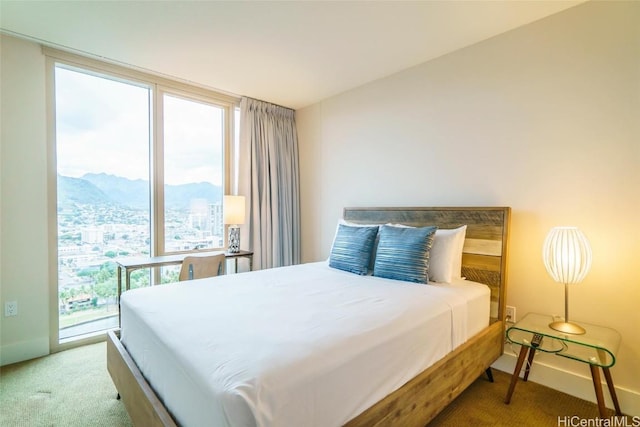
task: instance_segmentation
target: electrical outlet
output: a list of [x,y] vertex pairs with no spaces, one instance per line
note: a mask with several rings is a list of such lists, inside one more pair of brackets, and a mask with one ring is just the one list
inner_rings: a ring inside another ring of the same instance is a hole
[[17,316],[18,314],[18,305],[17,301],[9,301],[5,303],[5,317],[13,316]]
[[516,321],[516,308],[512,306],[506,306],[506,312],[505,321],[511,323],[515,323]]

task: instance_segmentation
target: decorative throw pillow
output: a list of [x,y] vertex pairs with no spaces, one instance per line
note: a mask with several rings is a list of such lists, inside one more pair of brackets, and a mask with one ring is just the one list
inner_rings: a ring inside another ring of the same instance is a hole
[[412,228],[383,225],[380,229],[379,239],[374,266],[374,276],[420,283],[428,283],[429,259],[429,254],[437,226]]
[[[343,224],[348,226],[359,227],[381,227],[377,224],[365,224],[350,222],[343,219],[338,219],[338,225]],[[379,232],[378,232],[373,246],[372,253],[368,269],[369,269],[369,274],[371,274],[373,270],[375,258],[376,250],[379,238]],[[338,227],[336,227],[336,231],[334,237],[334,242],[338,231]]]
[[433,244],[430,252],[429,279],[433,281],[445,283],[450,283],[452,279],[461,277],[461,262],[463,249],[467,226],[466,225],[453,229],[438,229],[435,234]]
[[366,275],[369,269],[369,265],[378,231],[378,226],[366,227],[339,224],[329,259],[329,266],[335,268],[361,275]]

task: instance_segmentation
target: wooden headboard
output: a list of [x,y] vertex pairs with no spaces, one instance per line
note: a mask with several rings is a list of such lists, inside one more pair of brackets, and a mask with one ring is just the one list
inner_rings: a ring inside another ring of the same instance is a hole
[[356,223],[371,224],[397,223],[413,226],[422,226],[435,225],[443,229],[449,229],[467,225],[467,229],[462,261],[462,276],[470,280],[488,285],[491,290],[491,318],[504,320],[506,299],[506,276],[510,215],[511,209],[507,207],[416,207],[412,208],[380,207],[378,208],[344,208],[343,218],[347,221]]

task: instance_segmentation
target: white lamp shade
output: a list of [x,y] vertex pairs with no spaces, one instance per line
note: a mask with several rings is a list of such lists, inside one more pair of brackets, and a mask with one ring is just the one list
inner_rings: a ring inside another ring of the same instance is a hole
[[576,227],[553,227],[545,239],[543,247],[543,258],[546,269],[549,274],[556,282],[566,284],[574,284],[582,281],[591,267],[592,255],[591,249],[588,241],[584,234]]
[[223,208],[224,212],[224,224],[230,224],[235,225],[244,224],[245,220],[245,197],[241,196],[225,195]]

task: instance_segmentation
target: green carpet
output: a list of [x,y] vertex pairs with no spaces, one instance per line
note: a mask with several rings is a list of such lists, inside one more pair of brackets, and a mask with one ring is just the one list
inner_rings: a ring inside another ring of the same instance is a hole
[[[22,427],[51,426],[103,426],[108,427],[131,426],[131,422],[121,401],[116,400],[116,391],[106,368],[106,343],[100,343],[81,347],[40,358],[0,368],[0,426]],[[494,370],[495,383],[490,383],[483,375],[430,423],[428,427],[461,426],[559,426],[558,416],[577,416],[583,419],[594,419],[599,414],[596,405],[534,383],[519,381],[509,406],[503,403],[510,379],[509,374]]]
[[116,399],[117,393],[106,368],[106,342],[80,347],[32,360],[11,365],[0,368],[0,426],[24,427],[57,426],[76,426],[107,427],[132,426],[122,402]]

